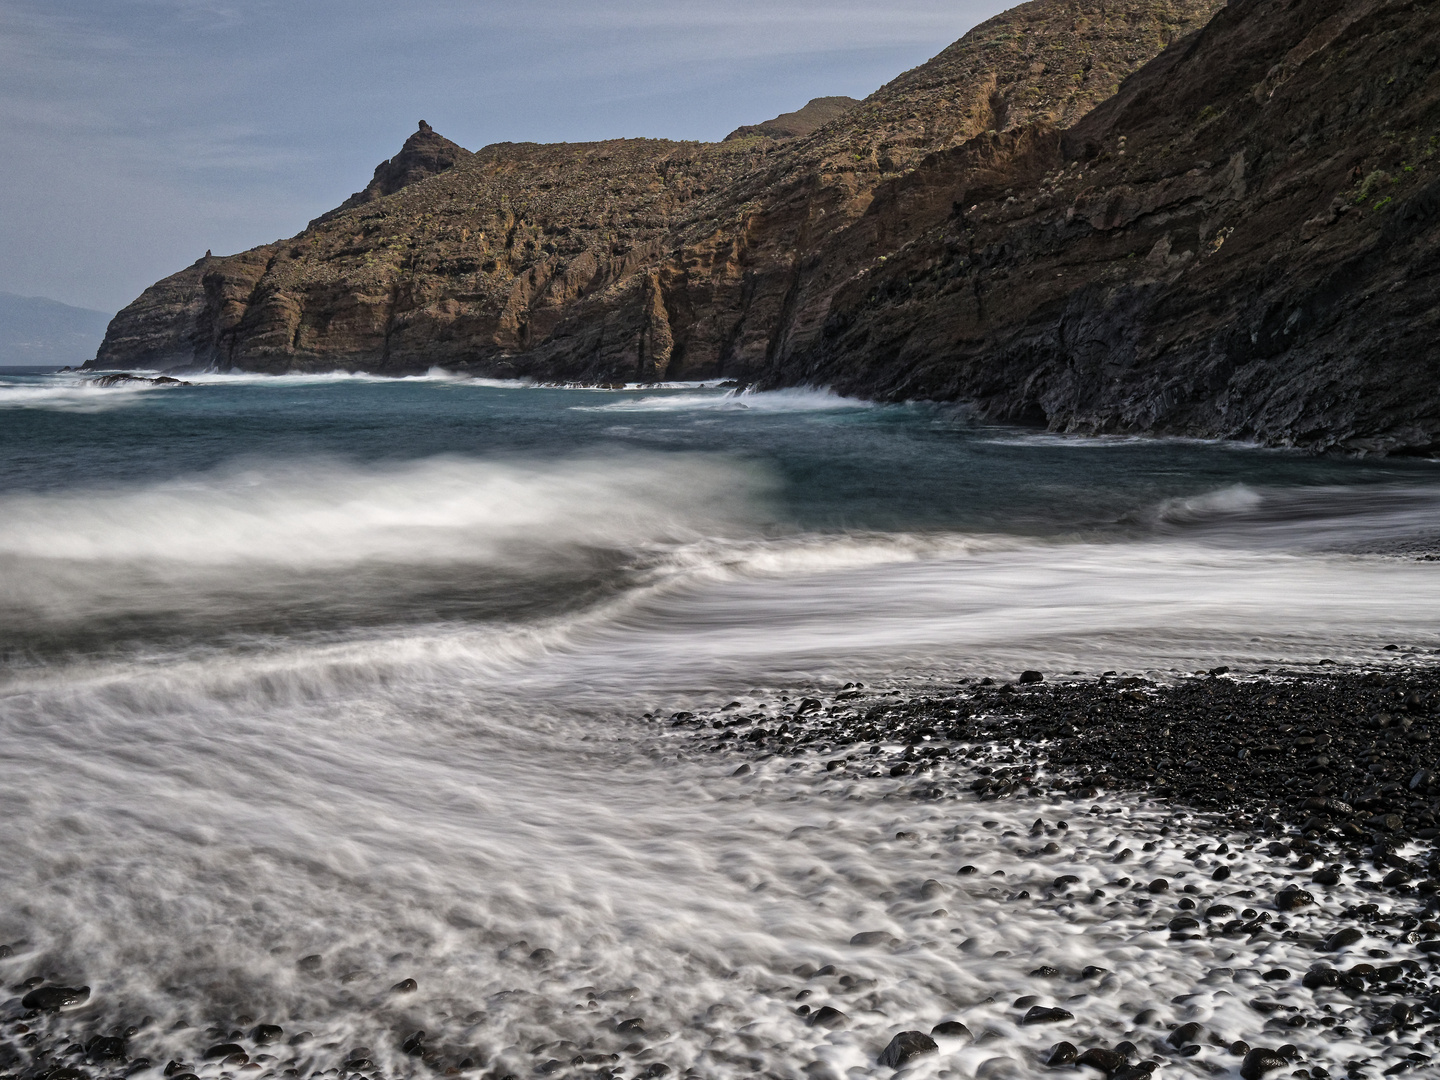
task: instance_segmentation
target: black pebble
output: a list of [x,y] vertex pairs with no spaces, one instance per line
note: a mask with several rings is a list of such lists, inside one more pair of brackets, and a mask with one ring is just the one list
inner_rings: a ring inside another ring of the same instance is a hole
[[1074,1019],[1073,1014],[1063,1009],[1052,1007],[1033,1006],[1027,1012],[1022,1020],[1022,1024],[1052,1023]]
[[1051,1047],[1047,1054],[1045,1062],[1049,1067],[1060,1067],[1074,1064],[1078,1056],[1078,1049],[1072,1044],[1062,1041]]
[[1334,952],[1354,944],[1362,940],[1365,935],[1359,930],[1353,927],[1342,929],[1331,935],[1323,944],[1326,951]]
[[1076,1064],[1085,1067],[1094,1068],[1110,1076],[1122,1069],[1128,1064],[1125,1056],[1115,1050],[1096,1047],[1084,1051],[1076,1060]]
[[903,1031],[894,1037],[879,1057],[879,1064],[886,1067],[896,1068],[920,1056],[938,1052],[938,1046],[930,1036],[918,1031]]
[[1203,1029],[1200,1024],[1192,1022],[1183,1025],[1170,1034],[1166,1041],[1171,1047],[1179,1048],[1195,1043],[1198,1039]]
[[1291,884],[1281,891],[1276,897],[1275,905],[1279,911],[1286,912],[1296,910],[1302,907],[1315,904],[1314,896],[1310,893]]
[[22,1008],[27,1010],[56,1011],[67,1006],[83,1002],[89,998],[90,990],[89,986],[76,988],[53,986],[36,988],[26,994],[21,1001]]
[[1262,1047],[1254,1047],[1246,1053],[1240,1068],[1241,1080],[1260,1080],[1266,1072],[1287,1066],[1287,1059],[1275,1050]]
[[266,1045],[277,1042],[283,1035],[283,1030],[279,1025],[261,1024],[252,1029],[251,1038],[257,1045]]
[[932,1028],[932,1036],[936,1035],[948,1038],[958,1038],[969,1039],[974,1038],[967,1026],[961,1022],[952,1020],[939,1023]]
[[87,1043],[85,1050],[89,1057],[95,1061],[120,1060],[126,1056],[126,1044],[123,1038],[111,1036],[96,1036]]

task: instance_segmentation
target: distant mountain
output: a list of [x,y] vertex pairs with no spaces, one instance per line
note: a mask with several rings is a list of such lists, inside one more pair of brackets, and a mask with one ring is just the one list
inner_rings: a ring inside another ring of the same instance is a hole
[[111,316],[102,312],[67,305],[50,299],[0,292],[0,366],[78,365],[94,357],[102,341]]
[[826,124],[838,119],[852,108],[861,103],[856,99],[843,96],[814,98],[799,110],[784,114],[760,124],[742,126],[726,136],[725,142],[746,137],[761,136],[780,139],[802,137],[811,134]]

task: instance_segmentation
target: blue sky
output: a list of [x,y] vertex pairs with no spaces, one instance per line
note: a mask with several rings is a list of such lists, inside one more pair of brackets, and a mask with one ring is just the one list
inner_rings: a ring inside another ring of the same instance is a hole
[[713,139],[826,94],[865,95],[1008,5],[994,0],[508,0],[5,0],[0,5],[0,179],[0,289],[113,312],[154,281],[212,249],[224,254],[288,235],[365,184],[375,164],[394,153],[421,118],[471,150],[495,141],[572,141],[627,136]]

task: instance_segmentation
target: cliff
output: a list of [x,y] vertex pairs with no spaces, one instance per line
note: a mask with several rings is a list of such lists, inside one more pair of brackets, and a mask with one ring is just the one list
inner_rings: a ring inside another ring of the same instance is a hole
[[1440,452],[1440,4],[1380,0],[1241,0],[1222,9],[1202,32],[1168,51],[1124,84],[1118,94],[1065,131],[1044,123],[937,154],[877,196],[871,211],[876,230],[895,229],[907,242],[850,276],[833,299],[821,333],[772,358],[761,379],[770,384],[812,381],[879,398],[931,398],[972,401],[987,416],[1082,432],[1158,432],[1370,453]]
[[442,169],[409,166],[437,136],[422,129],[362,192],[291,239],[231,257],[207,258],[150,288],[113,322],[93,366],[235,368],[269,372],[359,369],[398,374],[439,364],[487,374],[597,380],[723,376],[784,378],[777,362],[811,341],[826,317],[831,296],[882,251],[909,240],[871,212],[872,204],[935,153],[958,147],[989,130],[1005,135],[1038,124],[1069,124],[1115,92],[1118,81],[1209,18],[1220,0],[1035,0],[985,23],[936,57],[804,137],[750,136],[713,144],[631,140],[579,145],[498,145],[467,155],[456,146]]
[[815,384],[866,397],[968,401],[983,416],[1075,432],[1153,432],[1365,453],[1440,453],[1440,4],[1410,0],[1233,0],[1231,4],[1037,1],[1004,14],[805,136],[744,135],[716,145],[637,140],[566,146],[505,145],[450,153],[443,167],[384,164],[370,188],[290,241],[200,263],[154,286],[113,321],[96,366],[198,366],[278,372],[358,368],[396,374],[442,365],[479,374],[597,382],[729,376],[767,386]]

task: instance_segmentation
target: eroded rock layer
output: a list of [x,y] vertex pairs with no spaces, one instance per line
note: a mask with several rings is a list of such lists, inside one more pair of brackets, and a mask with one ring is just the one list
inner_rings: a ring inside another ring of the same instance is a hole
[[1270,0],[1229,4],[1202,32],[1159,57],[1104,104],[1065,132],[1040,124],[935,155],[876,200],[877,219],[900,218],[908,201],[937,212],[949,200],[947,221],[908,233],[907,245],[848,281],[833,301],[821,336],[773,360],[764,377],[771,382],[820,381],[867,396],[968,399],[992,417],[1042,422],[1061,430],[1163,432],[1365,452],[1432,452],[1440,447],[1440,159],[1440,5],[1374,0],[1328,0],[1300,5]]
[[[227,258],[208,258],[151,288],[116,318],[96,361],[97,366],[192,366],[277,372],[355,369],[400,373],[442,364],[495,374],[596,380],[756,374],[794,341],[809,341],[834,290],[862,267],[836,262],[907,238],[871,229],[865,220],[878,191],[914,170],[932,151],[957,146],[988,130],[1011,131],[1033,122],[1068,123],[1113,93],[1119,80],[1209,17],[1219,0],[1036,1],[985,23],[946,51],[804,138],[744,137],[713,145],[634,140],[578,145],[498,145],[470,155],[431,132],[421,130],[364,191],[293,239]],[[864,237],[844,236],[859,223]]]

